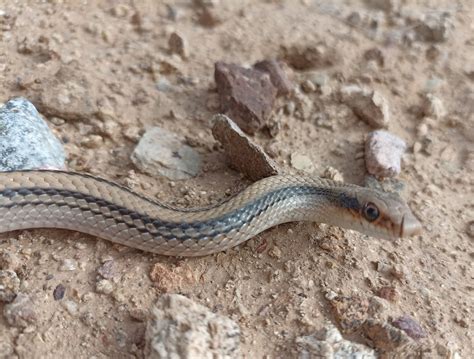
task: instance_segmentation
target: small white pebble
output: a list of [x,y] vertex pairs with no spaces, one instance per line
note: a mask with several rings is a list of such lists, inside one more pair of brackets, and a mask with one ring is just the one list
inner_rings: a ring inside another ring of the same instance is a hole
[[72,271],[76,270],[77,266],[77,262],[75,260],[66,258],[68,259],[63,259],[63,260],[59,269],[61,271]]

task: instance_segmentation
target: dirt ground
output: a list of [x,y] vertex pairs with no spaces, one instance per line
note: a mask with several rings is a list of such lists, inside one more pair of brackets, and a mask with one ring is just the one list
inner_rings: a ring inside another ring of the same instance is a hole
[[[435,348],[429,357],[471,357],[474,351],[473,315],[474,157],[474,6],[471,0],[457,1],[434,0],[402,1],[401,9],[378,10],[372,1],[205,1],[211,14],[203,17],[199,6],[190,1],[0,1],[0,103],[19,95],[27,97],[39,108],[67,149],[69,169],[101,175],[165,202],[183,206],[197,206],[212,203],[248,185],[249,181],[230,169],[210,130],[212,117],[219,109],[213,74],[216,60],[249,65],[266,58],[282,57],[282,48],[298,44],[323,44],[334,53],[333,64],[309,70],[287,69],[297,87],[314,74],[325,81],[321,91],[301,91],[298,99],[280,98],[273,117],[282,126],[274,137],[262,131],[253,137],[283,167],[289,168],[292,153],[309,156],[318,176],[329,166],[341,171],[346,182],[361,183],[366,173],[363,157],[364,136],[373,129],[357,118],[336,96],[342,84],[360,84],[380,91],[390,104],[390,130],[409,144],[399,177],[406,185],[403,195],[425,228],[422,236],[389,242],[318,224],[298,223],[278,226],[227,252],[196,259],[168,258],[144,253],[78,233],[56,230],[34,230],[0,235],[0,249],[17,256],[22,291],[36,300],[37,321],[23,329],[11,326],[0,316],[1,354],[5,357],[66,357],[113,358],[142,357],[147,311],[163,292],[180,293],[240,323],[243,357],[294,357],[297,352],[295,338],[310,334],[335,319],[326,295],[330,291],[349,298],[362,296],[377,302],[381,319],[410,314],[428,333],[419,343]],[[139,173],[129,158],[142,132],[154,124],[183,136],[205,158],[201,174],[190,180],[173,182]],[[449,25],[444,38],[422,34],[416,18],[444,12]],[[168,53],[168,37],[175,30],[186,40],[187,59]],[[98,270],[112,259],[111,290],[97,290]],[[422,106],[426,91],[439,98],[446,111],[425,112]],[[283,110],[291,101],[304,103],[300,117]],[[381,287],[391,287],[396,294],[390,301],[377,296]],[[372,344],[357,331],[344,336],[359,343]],[[66,291],[62,300],[54,300],[53,291],[61,284]],[[325,114],[330,124],[321,126],[313,114]],[[377,49],[375,60],[365,55],[369,49]]]

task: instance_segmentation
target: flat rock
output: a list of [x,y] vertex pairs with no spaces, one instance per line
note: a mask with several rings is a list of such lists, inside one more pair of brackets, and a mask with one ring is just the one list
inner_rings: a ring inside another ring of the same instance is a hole
[[370,125],[377,128],[387,128],[390,120],[389,107],[388,102],[379,92],[367,88],[363,88],[356,85],[349,85],[341,88],[340,95],[341,101],[351,108],[355,115]]
[[367,171],[371,174],[377,177],[395,177],[401,172],[401,159],[406,147],[406,145],[404,141],[398,137],[384,130],[377,130],[368,134],[365,145],[365,160]]
[[227,116],[219,114],[213,117],[214,124],[212,130],[215,139],[221,143],[228,158],[231,167],[243,173],[252,180],[258,180],[278,173],[278,167],[274,161],[267,155],[261,147],[256,144]]
[[229,64],[222,62],[215,63],[215,80],[219,96],[221,111],[230,117],[238,124],[241,129],[250,134],[254,133],[265,125],[272,112],[277,91],[271,81],[268,73],[253,69],[247,69],[235,64]]
[[164,176],[172,180],[184,180],[194,177],[199,173],[201,166],[201,157],[196,151],[186,144],[174,133],[158,127],[153,127],[146,131],[140,140],[133,152],[131,158],[133,162],[140,170],[153,176],[158,175]]
[[329,323],[321,330],[311,335],[299,337],[296,340],[299,353],[298,358],[302,359],[319,358],[348,358],[369,359],[373,359],[377,358],[375,352],[367,346],[346,340],[342,336],[336,327]]
[[255,63],[254,66],[255,69],[263,71],[269,74],[271,82],[277,90],[277,96],[281,96],[289,94],[293,90],[294,86],[290,80],[285,72],[281,63],[274,59],[269,60],[265,60]]
[[167,294],[162,296],[151,310],[151,317],[147,324],[146,334],[145,357],[149,359],[162,358],[234,358],[239,357],[240,335],[240,330],[237,324],[229,318],[213,313],[207,308],[181,295],[175,294]]
[[53,134],[32,103],[23,98],[14,98],[6,103],[3,107],[0,107],[0,171],[7,171],[27,169],[65,169],[65,154],[61,143]]

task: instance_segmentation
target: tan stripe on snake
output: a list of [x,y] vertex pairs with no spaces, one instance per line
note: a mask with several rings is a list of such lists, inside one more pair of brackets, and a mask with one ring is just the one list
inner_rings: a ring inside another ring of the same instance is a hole
[[278,224],[296,221],[310,221],[324,223],[356,230],[374,237],[389,238],[407,237],[419,233],[422,227],[404,201],[396,195],[354,185],[335,182],[315,177],[292,175],[280,175],[262,179],[228,200],[213,207],[197,209],[178,209],[159,203],[106,180],[77,173],[54,171],[18,171],[0,173],[0,232],[37,228],[59,228],[73,230],[89,234],[131,247],[164,255],[183,256],[199,256],[229,249]]

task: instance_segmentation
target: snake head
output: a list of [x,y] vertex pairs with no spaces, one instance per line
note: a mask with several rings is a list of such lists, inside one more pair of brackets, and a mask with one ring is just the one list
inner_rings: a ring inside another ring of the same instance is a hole
[[[343,200],[341,202],[344,207],[349,210],[352,217],[352,223],[347,227],[375,237],[388,239],[401,238],[413,236],[421,233],[422,228],[421,224],[411,211],[407,204],[399,195],[368,188],[361,188],[353,194],[352,201]],[[348,205],[344,205],[345,201]]]

